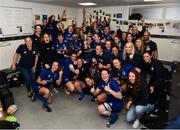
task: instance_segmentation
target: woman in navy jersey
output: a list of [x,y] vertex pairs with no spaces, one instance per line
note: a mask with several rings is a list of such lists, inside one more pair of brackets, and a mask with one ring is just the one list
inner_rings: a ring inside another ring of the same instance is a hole
[[[52,88],[55,82],[58,85],[62,84],[61,83],[62,77],[62,73],[63,73],[60,69],[59,73],[58,71],[59,66],[58,62],[54,61],[52,65],[52,67],[47,69],[47,68],[42,69],[41,73],[40,74],[37,79],[36,83],[33,85],[34,91],[42,102],[43,103],[42,107],[45,111],[50,112],[52,111],[52,109],[47,105],[52,103],[52,93],[51,95]],[[38,96],[39,95],[41,96]]]
[[121,88],[117,82],[114,79],[110,78],[110,75],[108,71],[107,70],[103,70],[102,69],[101,74],[102,81],[97,88],[95,93],[97,94],[102,90],[106,91],[107,97],[106,101],[98,106],[98,112],[102,115],[109,116],[107,124],[109,125],[115,123],[117,121],[118,117],[118,116],[117,112],[121,111],[124,105],[122,98],[123,98],[121,92]]

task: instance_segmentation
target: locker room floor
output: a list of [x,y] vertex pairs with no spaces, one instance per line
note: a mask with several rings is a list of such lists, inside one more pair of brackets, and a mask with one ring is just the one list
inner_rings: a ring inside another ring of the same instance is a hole
[[[11,88],[15,98],[15,102],[18,106],[18,110],[15,114],[20,124],[22,129],[34,129],[32,128],[40,129],[44,128],[49,129],[84,129],[102,129],[106,128],[106,119],[108,119],[104,117],[99,115],[97,111],[97,103],[95,102],[90,102],[91,96],[87,96],[81,101],[78,100],[79,95],[75,93],[74,93],[70,95],[66,95],[63,89],[64,88],[58,88],[59,92],[54,98],[53,103],[54,104],[50,105],[53,111],[53,112],[50,113],[46,112],[42,109],[42,105],[40,101],[36,100],[36,102],[32,102],[27,96],[25,87],[20,87],[16,88]],[[178,114],[180,114],[180,101],[179,103],[180,97],[179,95],[180,91],[180,83],[179,79],[180,75],[180,67],[178,67],[177,72],[173,74],[173,78],[171,94],[170,99],[169,119],[175,118],[174,117]],[[119,118],[118,120],[115,124],[111,126],[111,128],[120,129],[132,129],[132,125],[125,122],[125,112],[123,111],[119,114]],[[141,125],[139,128],[143,127]]]
[[[73,129],[71,128],[78,129],[102,129],[106,128],[106,119],[108,119],[104,117],[99,115],[97,111],[97,104],[96,102],[92,102],[90,101],[91,97],[87,96],[81,101],[78,100],[78,94],[74,94],[66,95],[63,89],[61,88],[58,94],[54,98],[53,103],[54,104],[50,105],[53,111],[49,113],[44,111],[42,108],[41,102],[40,101],[32,102],[26,95],[25,87],[20,87],[10,89],[14,92],[15,102],[18,106],[18,110],[15,114],[18,120],[21,125],[21,128],[28,129],[34,129],[32,128],[40,129],[44,128],[51,129],[55,128],[64,129]],[[126,113],[122,112],[119,115],[119,120],[115,124],[110,127],[113,128],[121,128],[125,129],[132,128],[129,124],[125,122],[125,114]]]

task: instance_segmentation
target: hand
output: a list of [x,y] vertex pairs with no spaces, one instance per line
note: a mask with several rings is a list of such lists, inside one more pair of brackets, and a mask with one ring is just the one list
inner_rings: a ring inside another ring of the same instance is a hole
[[131,106],[132,104],[132,101],[129,101],[126,106],[126,108],[128,111]]
[[77,65],[77,61],[74,61],[74,65]]
[[47,64],[45,64],[45,68],[47,68],[47,69],[51,67]]
[[32,69],[33,72],[36,72],[36,66],[33,66]]
[[140,20],[142,24],[142,26],[145,26],[145,22],[144,18],[141,18]]
[[103,65],[100,63],[99,62],[98,67],[99,69],[103,69]]
[[59,72],[59,76],[62,76],[63,72],[61,69]]
[[60,24],[60,29],[63,30],[64,30],[64,25],[62,24]]
[[107,41],[104,39],[102,39],[101,42],[104,43]]
[[97,64],[97,62],[95,58],[92,58],[92,62],[96,64]]
[[76,69],[75,71],[75,75],[76,73],[78,75],[80,71],[78,70],[80,69]]
[[146,51],[150,51],[150,47],[148,45],[146,48]]
[[56,53],[61,54],[62,54],[62,51],[59,51]]
[[140,20],[143,24],[145,22],[144,18],[141,18]]
[[41,83],[43,85],[47,84],[47,81],[46,80],[42,80]]
[[142,70],[136,67],[135,70],[139,72],[140,74],[141,71]]
[[110,88],[109,84],[105,86],[104,89],[105,91],[111,93],[112,89]]
[[118,80],[116,80],[119,85],[122,83]]
[[77,67],[78,69],[82,67],[82,64],[78,64]]
[[150,93],[152,94],[154,91],[154,86],[150,86]]
[[12,65],[11,69],[14,70],[16,70],[16,65]]
[[95,89],[93,88],[92,87],[90,91],[93,95],[95,93]]
[[88,62],[84,60],[83,59],[83,63],[86,64]]

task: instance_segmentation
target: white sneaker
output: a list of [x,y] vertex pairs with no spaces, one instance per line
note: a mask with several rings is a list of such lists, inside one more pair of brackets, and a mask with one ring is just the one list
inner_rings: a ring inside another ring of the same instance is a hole
[[137,128],[139,127],[140,123],[139,119],[136,119],[134,122],[132,127],[136,129]]
[[70,95],[70,93],[66,88],[65,86],[64,89],[64,90],[67,95]]
[[169,101],[170,101],[170,96],[168,95],[166,95],[166,100]]
[[55,88],[53,88],[53,90],[51,92],[53,96],[54,96],[60,92]]
[[152,114],[150,114],[150,117],[158,117],[158,115]]

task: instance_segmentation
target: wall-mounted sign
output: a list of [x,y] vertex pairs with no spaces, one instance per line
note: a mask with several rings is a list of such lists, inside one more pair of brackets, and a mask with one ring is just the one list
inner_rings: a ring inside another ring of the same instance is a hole
[[122,18],[122,13],[117,13],[116,16],[116,18]]

